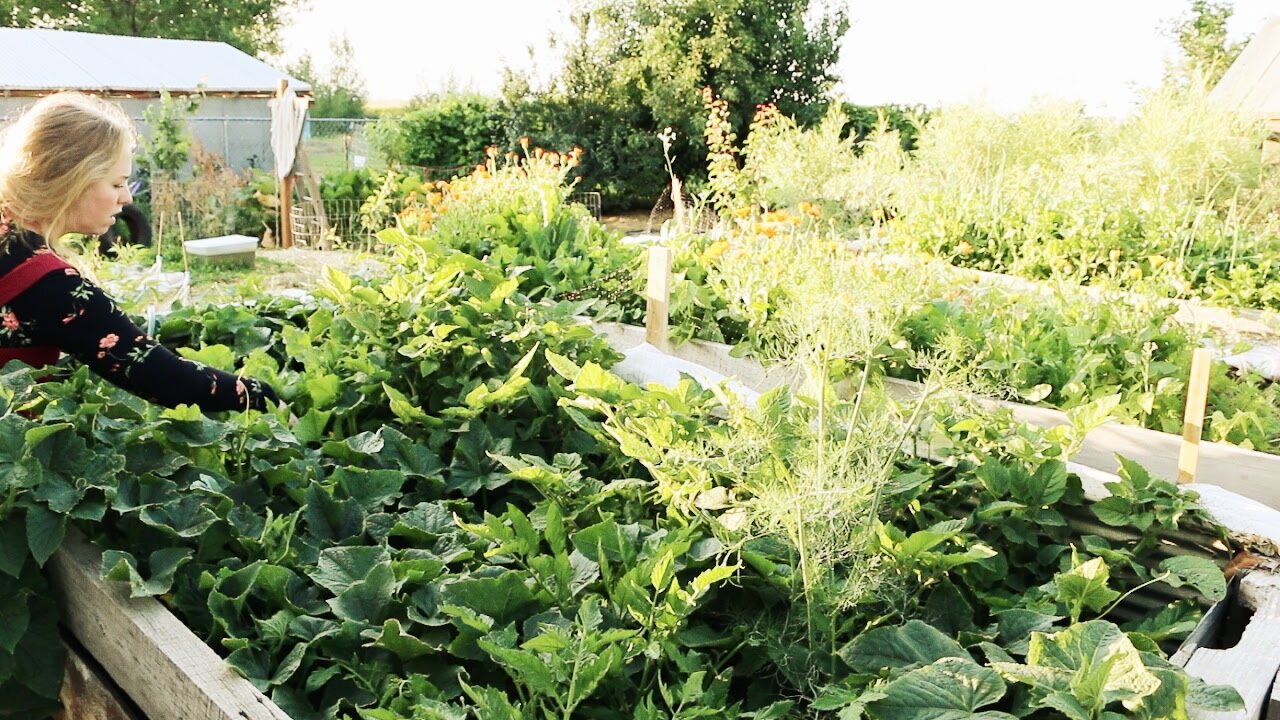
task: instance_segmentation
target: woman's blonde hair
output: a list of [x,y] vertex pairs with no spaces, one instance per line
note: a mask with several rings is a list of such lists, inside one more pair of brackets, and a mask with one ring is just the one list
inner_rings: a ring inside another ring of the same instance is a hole
[[123,153],[133,148],[137,138],[135,125],[119,106],[99,98],[75,92],[63,92],[41,98],[0,133],[0,220],[11,221],[21,227],[24,221],[38,223],[46,229],[61,228],[72,205],[94,182],[107,178]]

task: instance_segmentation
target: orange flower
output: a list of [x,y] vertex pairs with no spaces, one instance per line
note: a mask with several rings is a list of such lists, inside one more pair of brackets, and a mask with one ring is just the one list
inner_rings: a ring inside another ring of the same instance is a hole
[[527,136],[523,136],[519,138],[518,143],[523,150],[527,153],[529,149],[530,143],[530,138]]

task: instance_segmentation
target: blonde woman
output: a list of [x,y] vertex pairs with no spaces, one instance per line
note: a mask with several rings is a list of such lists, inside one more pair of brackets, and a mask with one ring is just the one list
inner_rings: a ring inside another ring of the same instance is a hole
[[132,199],[128,185],[136,134],[133,124],[118,106],[94,97],[67,92],[44,97],[29,108],[0,134],[0,366],[15,358],[36,367],[52,364],[64,352],[80,360],[103,378],[133,393],[163,405],[194,404],[207,411],[250,408],[265,409],[277,403],[276,394],[269,386],[185,360],[157,343],[129,320],[110,298],[59,256],[49,242],[69,233],[100,235],[115,223],[115,215]]

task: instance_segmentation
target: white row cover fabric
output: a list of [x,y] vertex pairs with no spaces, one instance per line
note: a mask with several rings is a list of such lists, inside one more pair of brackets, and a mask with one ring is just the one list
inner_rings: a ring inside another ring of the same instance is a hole
[[1227,365],[1240,370],[1254,372],[1270,380],[1280,379],[1280,347],[1269,345],[1258,345],[1244,352],[1221,358]]
[[275,171],[278,179],[283,179],[291,174],[296,160],[298,144],[302,133],[309,103],[307,99],[299,98],[291,87],[287,87],[283,95],[269,101],[271,112],[271,141],[275,164]]
[[687,375],[706,388],[713,388],[727,382],[726,388],[748,407],[755,407],[761,394],[737,381],[729,379],[723,375],[699,364],[668,355],[649,343],[643,343],[624,352],[625,358],[610,369],[613,373],[623,379],[639,385],[654,383],[668,387],[674,387],[683,375]]

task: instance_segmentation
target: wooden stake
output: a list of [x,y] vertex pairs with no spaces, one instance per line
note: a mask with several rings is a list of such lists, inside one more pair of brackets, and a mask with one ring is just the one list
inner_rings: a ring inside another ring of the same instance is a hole
[[155,244],[155,250],[157,258],[161,256],[163,248],[163,243],[165,228],[165,213],[162,211],[159,216]]
[[[280,247],[289,248],[293,246],[293,233],[291,213],[292,209],[293,174],[291,167],[281,181],[280,226]],[[277,91],[277,100],[283,104],[284,95],[288,87],[288,79],[281,79],[278,84]],[[287,110],[282,107],[281,112]]]
[[1194,351],[1188,380],[1187,399],[1184,417],[1183,441],[1179,455],[1178,472],[1178,483],[1189,483],[1195,480],[1199,458],[1199,445],[1203,430],[1203,424],[1206,408],[1212,356],[1208,349],[1199,348]]
[[648,253],[648,271],[646,291],[646,341],[658,348],[665,351],[669,349],[668,333],[670,281],[672,262],[671,250],[661,246],[652,246]]

